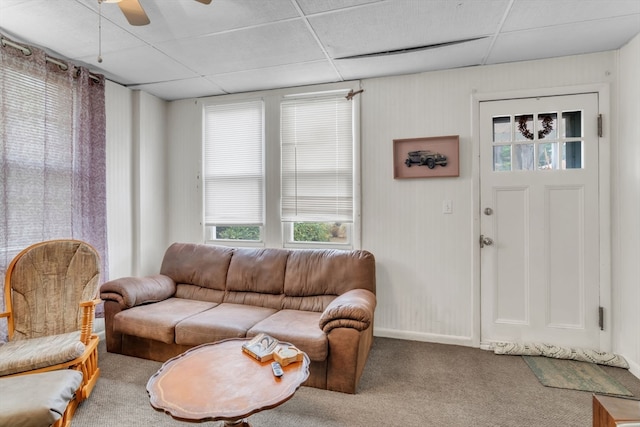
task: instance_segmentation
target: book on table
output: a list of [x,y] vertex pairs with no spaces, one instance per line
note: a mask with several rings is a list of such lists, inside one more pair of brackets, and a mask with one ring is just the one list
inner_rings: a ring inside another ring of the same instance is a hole
[[279,342],[278,340],[264,333],[260,333],[242,345],[242,351],[253,357],[260,362],[264,362],[273,359],[273,353],[278,348]]

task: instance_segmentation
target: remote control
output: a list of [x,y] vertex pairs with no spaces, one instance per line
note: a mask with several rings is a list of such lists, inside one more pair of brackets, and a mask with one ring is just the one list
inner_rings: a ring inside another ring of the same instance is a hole
[[279,377],[280,377],[283,375],[283,371],[281,366],[277,361],[276,363],[275,361],[271,363],[271,365],[274,376]]

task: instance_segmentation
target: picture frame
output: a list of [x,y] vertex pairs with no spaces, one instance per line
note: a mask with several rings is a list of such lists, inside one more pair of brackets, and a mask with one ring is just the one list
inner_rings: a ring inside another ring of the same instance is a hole
[[450,136],[427,137],[400,139],[393,139],[393,159],[394,179],[424,178],[437,177],[459,177],[459,135],[448,135]]

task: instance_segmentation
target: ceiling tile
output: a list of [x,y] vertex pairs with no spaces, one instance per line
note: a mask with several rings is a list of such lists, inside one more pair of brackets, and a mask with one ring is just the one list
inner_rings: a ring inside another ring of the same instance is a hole
[[305,15],[309,15],[334,10],[342,9],[361,5],[371,3],[380,2],[386,0],[297,0],[297,1]]
[[[487,64],[492,64],[554,57],[617,49],[627,43],[639,30],[638,16],[627,16],[603,21],[595,21],[521,31],[505,33],[498,36],[491,52],[486,61]],[[590,40],[588,44],[583,43],[585,39]],[[593,37],[594,33],[598,37]]]
[[188,98],[193,98],[205,96],[212,96],[225,94],[225,92],[212,82],[202,77],[158,83],[128,86],[131,89],[138,89],[146,92],[165,100],[174,100]]
[[324,55],[316,42],[306,29],[305,23],[299,20],[278,22],[274,24],[186,40],[176,40],[157,45],[166,53],[202,75],[218,74],[246,70],[324,59]]
[[227,92],[232,93],[262,90],[272,88],[278,88],[307,85],[321,83],[340,81],[340,78],[335,70],[328,61],[317,61],[305,63],[294,64],[263,69],[217,75],[208,77],[212,81],[221,87]]
[[108,66],[108,72],[104,73],[106,77],[125,85],[154,83],[173,80],[198,77],[198,74],[154,48],[150,46],[144,46],[138,48],[123,50],[116,52],[102,53],[103,60],[102,64],[98,64],[95,56],[80,58],[85,63],[96,66],[104,64]]
[[525,0],[516,0],[513,5],[502,29],[504,32],[538,28],[543,28],[575,22],[592,21],[632,14],[638,14],[638,28],[640,28],[640,0],[615,0],[607,2],[607,7],[603,9],[601,0],[539,0],[535,1]]
[[[28,1],[0,0],[0,31],[10,37],[14,36],[22,41],[32,45],[41,47],[49,52],[70,59],[82,57],[92,54],[97,56],[99,45],[98,16],[88,7],[78,1],[59,1],[55,2],[56,7],[50,7],[50,0],[34,0]],[[127,47],[139,46],[144,43],[125,31],[106,20],[102,21],[102,45],[103,51],[115,50]]]
[[403,54],[333,61],[345,80],[362,78],[415,73],[426,71],[448,69],[477,65],[481,63],[484,55],[490,44],[490,39],[483,39],[466,43]]
[[260,7],[256,7],[256,0],[214,0],[208,6],[193,0],[173,0],[169,1],[147,0],[139,0],[151,22],[149,25],[136,27],[128,25],[118,6],[114,4],[106,4],[102,6],[104,12],[109,6],[119,15],[113,19],[120,25],[129,27],[132,33],[152,43],[217,33],[235,29],[260,25],[276,21],[284,20],[298,17],[297,11],[293,6],[290,0],[272,0],[261,2]]
[[433,1],[394,1],[375,3],[366,6],[310,17],[309,21],[332,58],[408,48],[494,34],[508,4],[508,0],[487,2],[469,1],[431,0]]

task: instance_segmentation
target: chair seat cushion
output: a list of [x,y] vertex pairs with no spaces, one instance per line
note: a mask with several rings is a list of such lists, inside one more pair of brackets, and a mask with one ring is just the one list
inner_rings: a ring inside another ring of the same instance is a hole
[[61,418],[69,402],[74,398],[76,390],[80,387],[83,377],[82,373],[74,370],[65,369],[61,370],[4,378],[0,378],[0,426],[23,427],[42,427],[49,426]]
[[70,333],[37,338],[10,341],[0,345],[0,377],[4,376],[47,367],[67,362],[77,358],[83,355],[86,346],[80,341],[80,332]]

